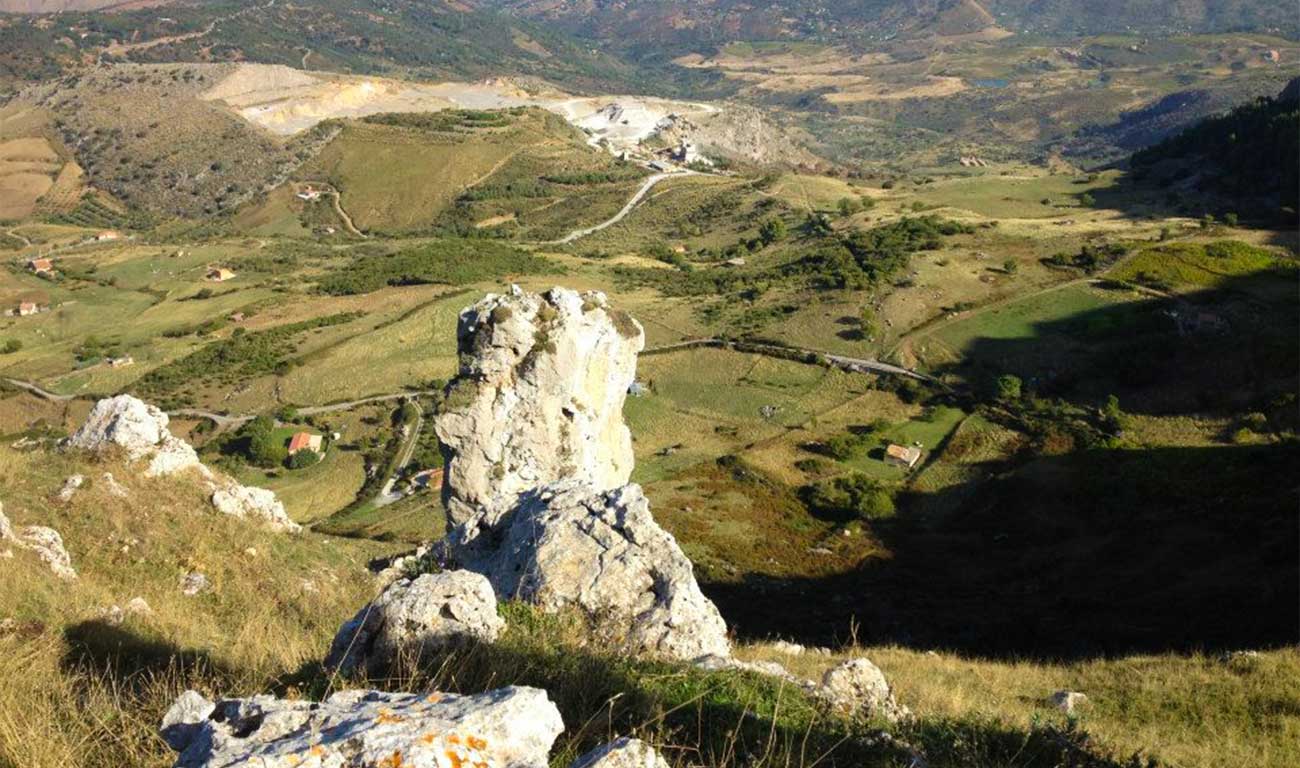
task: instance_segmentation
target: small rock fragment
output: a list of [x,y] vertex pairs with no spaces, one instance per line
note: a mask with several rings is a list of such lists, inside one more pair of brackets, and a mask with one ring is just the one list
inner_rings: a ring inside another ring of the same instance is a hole
[[84,485],[85,479],[83,475],[79,474],[75,474],[70,476],[66,479],[57,496],[59,501],[66,503],[70,502],[80,488]]
[[1087,703],[1088,698],[1084,693],[1066,690],[1061,690],[1053,693],[1051,697],[1051,702],[1053,706],[1062,712],[1068,715],[1073,714],[1083,705]]
[[209,589],[210,583],[207,577],[202,573],[196,571],[192,571],[185,574],[181,579],[180,584],[183,594],[187,596],[194,596]]
[[621,737],[613,741],[584,754],[571,763],[570,768],[669,768],[666,760],[652,747],[637,739],[626,737]]

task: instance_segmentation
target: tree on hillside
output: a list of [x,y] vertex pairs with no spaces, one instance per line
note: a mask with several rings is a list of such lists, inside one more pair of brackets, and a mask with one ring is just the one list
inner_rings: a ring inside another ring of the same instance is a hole
[[999,400],[1006,401],[1014,401],[1020,399],[1022,392],[1022,380],[1017,376],[1010,374],[1005,374],[998,377],[996,381],[996,393]]
[[783,221],[778,218],[772,218],[763,222],[759,229],[759,239],[765,245],[770,245],[785,238],[787,233],[786,227]]
[[276,435],[274,422],[270,417],[263,415],[254,419],[242,427],[239,433],[244,442],[244,453],[249,462],[260,467],[272,467],[281,465],[287,457],[287,448],[283,440]]
[[875,312],[871,305],[865,304],[860,308],[858,320],[860,332],[863,338],[869,341],[875,339],[880,332],[878,320]]

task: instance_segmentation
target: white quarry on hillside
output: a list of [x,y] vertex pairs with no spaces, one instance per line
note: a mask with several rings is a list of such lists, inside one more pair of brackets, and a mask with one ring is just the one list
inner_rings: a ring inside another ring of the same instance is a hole
[[[65,447],[101,453],[119,448],[133,462],[149,462],[142,475],[149,477],[162,477],[193,469],[198,473],[207,485],[212,505],[219,511],[236,517],[260,520],[276,529],[293,532],[301,528],[288,517],[283,505],[272,491],[240,484],[228,477],[216,473],[200,462],[196,452],[185,440],[175,436],[168,430],[169,418],[163,411],[130,395],[119,395],[97,401],[81,427],[64,443]],[[109,490],[121,489],[114,480]]]
[[565,479],[581,480],[601,492],[627,483],[634,464],[630,434],[621,416],[627,390],[635,378],[636,355],[645,346],[642,327],[625,314],[609,309],[604,294],[555,288],[541,295],[513,288],[508,295],[490,295],[461,313],[457,330],[461,369],[449,392],[444,412],[436,422],[437,435],[450,452],[445,487],[449,521],[462,543],[477,536],[481,526],[468,524],[477,517],[488,528],[514,505],[520,494],[546,484]]
[[226,768],[230,766],[315,766],[334,768],[371,768],[375,766],[402,766],[406,768],[450,768],[454,766],[491,766],[495,768],[547,768],[550,747],[564,728],[560,713],[542,689],[514,686],[474,695],[392,693],[362,690],[340,691],[322,702],[286,700],[267,695],[211,702],[193,690],[183,693],[164,717],[161,730],[164,740],[179,753],[175,768]]
[[540,296],[513,288],[507,296],[492,295],[461,313],[459,331],[461,374],[452,384],[435,428],[449,452],[444,488],[450,524],[443,551],[448,560],[487,576],[500,598],[525,600],[552,612],[575,606],[595,618],[602,634],[631,651],[682,659],[730,655],[726,626],[715,606],[700,592],[691,564],[672,536],[656,525],[639,485],[627,484],[633,465],[631,438],[621,412],[645,338],[639,323],[608,306],[604,295],[555,288]]

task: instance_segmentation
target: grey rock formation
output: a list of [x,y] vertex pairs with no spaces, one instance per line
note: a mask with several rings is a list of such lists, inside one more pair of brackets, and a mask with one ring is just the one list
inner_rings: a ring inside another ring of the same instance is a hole
[[667,762],[654,748],[637,739],[626,737],[621,737],[609,743],[582,755],[571,764],[570,768],[668,768]]
[[475,641],[494,642],[505,625],[496,610],[496,599],[490,584],[482,575],[466,571],[450,571],[436,574],[424,574],[413,580],[401,579],[388,586],[376,600],[363,608],[341,628],[334,639],[325,665],[346,675],[361,670],[377,674],[387,669],[403,654],[418,656]]
[[558,710],[541,689],[509,687],[475,695],[386,693],[378,691],[353,690],[338,692],[322,702],[278,699],[265,695],[210,703],[194,692],[185,692],[163,721],[164,737],[180,753],[175,768],[225,768],[229,766],[327,766],[331,768],[372,768],[377,765],[410,768],[487,765],[496,768],[547,768],[550,747],[564,726]]
[[214,489],[210,498],[211,503],[217,511],[237,517],[264,521],[269,527],[289,532],[297,532],[302,528],[289,518],[283,504],[273,491],[256,487],[242,485],[232,480],[220,478],[212,481]]
[[187,690],[180,695],[165,714],[160,727],[160,733],[166,743],[175,751],[181,751],[196,738],[215,708],[213,703],[194,690]]
[[149,460],[149,465],[145,473],[149,476],[163,476],[199,466],[200,462],[192,447],[168,431],[169,417],[158,408],[129,395],[120,395],[98,401],[83,424],[67,441],[67,446],[90,451],[101,452],[113,446],[120,447],[132,461]]
[[[65,443],[67,447],[96,452],[118,448],[131,460],[149,462],[143,474],[148,477],[166,476],[193,469],[208,483],[211,504],[220,512],[238,517],[259,520],[278,530],[296,532],[301,528],[289,518],[273,491],[243,485],[212,471],[200,462],[192,446],[168,431],[169,416],[159,409],[129,395],[120,395],[98,401],[84,423]],[[127,493],[110,475],[106,474],[107,487],[114,496],[123,496]]]
[[58,577],[65,580],[73,580],[78,577],[58,531],[48,527],[32,525],[15,529],[3,512],[3,506],[0,504],[0,541],[32,552]]
[[859,658],[844,662],[830,669],[825,673],[817,694],[842,715],[857,717],[881,717],[891,722],[908,717],[908,710],[896,703],[891,689],[883,673],[869,659]]
[[569,478],[583,480],[597,490],[610,490],[628,482],[634,461],[629,431],[622,420],[622,406],[635,376],[636,355],[644,345],[644,330],[629,316],[608,307],[604,294],[555,288],[541,295],[513,288],[508,295],[490,295],[461,313],[457,332],[461,366],[436,425],[437,434],[450,453],[444,485],[451,534],[473,540],[514,505],[518,496],[542,485]]
[[571,480],[528,493],[502,521],[499,546],[489,550],[471,543],[453,551],[453,557],[470,569],[487,574],[498,596],[534,603],[551,612],[575,606],[594,618],[610,639],[636,652],[688,660],[706,656],[730,656],[724,621],[715,606],[700,592],[691,564],[673,538],[655,523],[640,487],[634,484],[599,493],[584,483]]

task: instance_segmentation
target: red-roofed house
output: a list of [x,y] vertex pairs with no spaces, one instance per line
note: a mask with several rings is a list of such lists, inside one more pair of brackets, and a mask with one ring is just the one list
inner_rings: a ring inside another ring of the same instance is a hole
[[293,435],[289,443],[288,450],[289,456],[303,450],[310,450],[320,454],[322,447],[322,436],[318,434],[314,434],[305,432],[298,432]]

